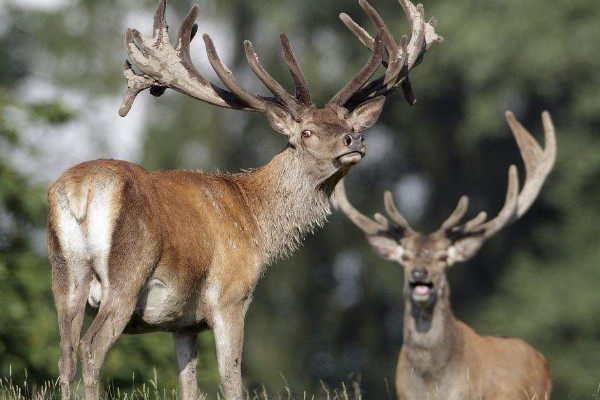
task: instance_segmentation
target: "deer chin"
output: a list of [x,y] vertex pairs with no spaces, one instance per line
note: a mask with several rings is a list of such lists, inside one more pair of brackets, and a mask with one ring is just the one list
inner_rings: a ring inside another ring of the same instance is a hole
[[337,158],[337,159],[342,165],[347,166],[356,164],[361,161],[362,157],[363,159],[364,154],[358,151],[354,151],[343,155]]

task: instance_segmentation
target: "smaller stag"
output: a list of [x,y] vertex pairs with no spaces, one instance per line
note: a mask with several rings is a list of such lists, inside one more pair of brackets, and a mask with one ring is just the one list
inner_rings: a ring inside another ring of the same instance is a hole
[[446,400],[495,399],[547,399],[551,389],[551,381],[545,357],[521,339],[490,336],[481,336],[453,316],[450,304],[450,291],[445,269],[456,262],[466,261],[475,255],[485,241],[506,225],[520,218],[533,203],[555,161],[556,147],[554,128],[549,114],[544,111],[545,149],[543,150],[511,113],[507,112],[506,117],[520,150],[526,169],[526,180],[520,193],[516,166],[510,166],[507,194],[504,205],[497,217],[486,222],[486,213],[482,212],[464,224],[458,224],[467,210],[468,198],[464,195],[450,216],[437,231],[426,236],[414,231],[397,209],[388,190],[384,196],[385,208],[392,221],[377,213],[373,220],[360,213],[347,201],[343,180],[336,187],[334,200],[342,210],[366,235],[367,239],[377,254],[384,259],[397,262],[404,267],[405,285],[404,343],[400,353],[396,376],[398,398],[406,400],[442,399]]

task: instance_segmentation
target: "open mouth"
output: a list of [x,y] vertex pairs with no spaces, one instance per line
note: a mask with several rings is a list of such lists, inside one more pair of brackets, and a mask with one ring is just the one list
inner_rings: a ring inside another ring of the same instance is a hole
[[338,157],[338,159],[342,164],[347,165],[355,164],[359,162],[363,157],[364,156],[364,152],[360,151],[354,151],[342,155]]
[[421,302],[427,301],[431,298],[434,293],[434,286],[432,282],[418,281],[409,283],[410,291],[412,297],[414,301]]

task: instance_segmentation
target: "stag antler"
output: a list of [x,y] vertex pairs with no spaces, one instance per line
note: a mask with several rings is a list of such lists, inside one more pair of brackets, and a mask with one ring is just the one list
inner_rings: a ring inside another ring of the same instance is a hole
[[[386,53],[382,61],[383,65],[387,68],[385,75],[371,82],[354,95],[348,102],[350,105],[355,102],[360,103],[365,98],[371,98],[380,95],[387,95],[400,86],[403,90],[406,99],[412,106],[416,101],[407,73],[421,62],[426,51],[435,43],[442,43],[444,38],[434,33],[437,22],[435,18],[431,18],[428,22],[425,22],[425,13],[422,4],[415,5],[409,0],[398,0],[403,8],[411,26],[411,36],[409,41],[405,34],[398,45],[389,31],[379,13],[365,0],[359,0],[359,4],[375,25],[378,30],[383,30]],[[374,40],[367,31],[346,14],[342,13],[339,17],[344,23],[368,49],[374,51]]]
[[[124,117],[129,111],[138,93],[150,88],[153,95],[160,96],[167,87],[201,100],[222,107],[265,113],[267,104],[272,103],[281,105],[289,111],[294,118],[298,119],[303,110],[312,107],[308,83],[292,51],[288,38],[283,33],[280,37],[284,59],[296,87],[295,96],[288,93],[261,65],[250,41],[244,41],[245,52],[250,66],[255,74],[275,97],[265,97],[249,92],[242,87],[225,64],[221,61],[211,38],[207,34],[203,35],[209,62],[227,90],[209,82],[193,65],[190,54],[190,43],[197,31],[197,26],[194,22],[199,12],[199,5],[194,5],[181,23],[175,48],[170,44],[165,16],[166,0],[160,0],[154,15],[153,38],[147,38],[135,29],[129,29],[126,34],[125,45],[132,62],[125,61],[124,72],[128,85],[119,114]],[[379,32],[373,44],[373,53],[367,64],[350,83],[339,92],[338,97],[349,97],[366,84],[382,61],[383,55],[383,33]],[[137,75],[132,68],[133,63],[142,73]]]
[[516,140],[526,168],[526,176],[524,184],[519,193],[518,188],[517,168],[513,164],[509,170],[509,182],[505,204],[497,217],[489,221],[485,222],[487,216],[485,212],[481,212],[474,218],[461,226],[457,226],[467,209],[468,203],[468,198],[463,196],[454,212],[433,235],[459,237],[479,234],[486,238],[491,237],[506,225],[520,218],[530,207],[538,195],[545,180],[552,168],[556,157],[556,145],[555,130],[550,115],[546,110],[542,114],[545,136],[545,145],[544,151],[529,132],[517,121],[512,112],[508,111],[504,114]]
[[[549,112],[542,113],[545,135],[545,146],[544,151],[532,136],[515,118],[510,111],[506,113],[506,118],[519,147],[526,169],[526,178],[522,189],[519,193],[519,187],[517,167],[512,164],[509,168],[509,174],[507,192],[504,205],[499,213],[494,219],[487,221],[487,214],[482,212],[461,226],[456,226],[466,213],[468,206],[468,196],[462,196],[453,212],[430,237],[446,237],[456,240],[462,237],[475,236],[486,239],[492,236],[505,226],[521,217],[532,204],[538,195],[545,180],[552,168],[556,157],[556,141],[554,128]],[[399,212],[389,191],[384,193],[384,202],[387,213],[392,220],[393,224],[380,214],[375,214],[375,220],[368,218],[352,206],[346,196],[343,179],[338,184],[335,190],[334,200],[342,211],[362,230],[368,235],[387,233],[402,237],[415,233],[406,220]]]

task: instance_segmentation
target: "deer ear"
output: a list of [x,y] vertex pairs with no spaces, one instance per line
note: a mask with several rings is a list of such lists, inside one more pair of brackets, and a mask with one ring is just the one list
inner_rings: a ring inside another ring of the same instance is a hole
[[385,96],[379,96],[362,104],[353,111],[348,118],[347,118],[355,132],[360,132],[373,126],[377,121],[382,111],[385,100]]
[[367,235],[367,239],[370,244],[376,253],[381,257],[387,260],[392,261],[400,261],[404,250],[400,244],[394,240],[388,237],[380,235]]
[[297,130],[298,123],[294,119],[290,113],[284,108],[278,105],[271,103],[266,103],[266,115],[269,123],[273,129],[280,133],[284,135],[289,136]]
[[465,238],[459,239],[448,249],[448,266],[456,262],[463,262],[470,259],[478,252],[482,245],[484,241],[483,237],[474,236]]

